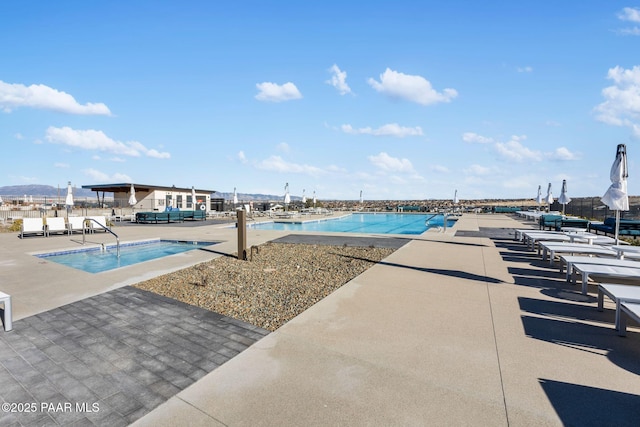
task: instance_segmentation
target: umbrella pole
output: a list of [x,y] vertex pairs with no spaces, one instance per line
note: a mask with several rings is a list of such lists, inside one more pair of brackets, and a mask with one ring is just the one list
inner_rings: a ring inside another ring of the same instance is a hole
[[620,210],[616,210],[616,219],[615,236],[615,240],[616,244],[619,244],[619,235],[620,217]]

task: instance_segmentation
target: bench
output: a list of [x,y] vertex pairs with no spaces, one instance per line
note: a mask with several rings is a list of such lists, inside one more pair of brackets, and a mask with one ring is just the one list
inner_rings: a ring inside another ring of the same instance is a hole
[[[636,238],[636,237],[640,236],[640,220],[620,219],[619,232],[619,236],[627,236]],[[601,232],[604,234],[608,234],[615,235],[616,219],[613,217],[607,217],[603,223],[595,223],[589,225],[589,230],[596,233]]]
[[0,292],[0,300],[4,305],[4,327],[5,331],[9,331],[13,329],[12,326],[12,311],[11,296],[5,293]]

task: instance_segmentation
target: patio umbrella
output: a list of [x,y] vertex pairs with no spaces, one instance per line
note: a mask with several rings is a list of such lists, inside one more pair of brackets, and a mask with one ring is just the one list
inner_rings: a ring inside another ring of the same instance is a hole
[[563,205],[562,214],[563,216],[565,213],[565,205],[571,202],[571,198],[568,196],[567,191],[567,185],[566,180],[567,179],[563,180],[561,194],[558,199],[558,202]]
[[0,195],[0,205],[4,204],[3,203],[2,197]]
[[554,201],[552,193],[552,184],[550,183],[549,182],[548,187],[547,194],[545,200],[545,201],[548,205],[548,211],[550,211],[550,206]]
[[629,211],[629,204],[627,190],[627,181],[628,175],[626,145],[620,143],[617,147],[616,156],[610,172],[610,179],[612,184],[601,199],[609,208],[616,211],[616,221],[615,236],[616,242],[618,241],[620,217],[620,211]]
[[135,195],[135,189],[133,184],[131,184],[130,191],[130,196],[128,202],[129,205],[133,207],[137,202]]
[[196,210],[197,204],[196,194],[194,186],[192,186],[191,194],[192,198],[192,209],[195,210]]
[[72,208],[73,208],[74,202],[73,198],[71,182],[69,180],[67,190],[67,194],[65,200],[65,205],[67,213],[67,215]]
[[359,203],[362,204],[363,202],[363,193],[361,189],[360,194]]
[[289,185],[287,182],[285,186],[285,191],[284,200],[285,210],[287,210],[288,205],[290,202],[291,201],[289,191]]
[[234,211],[236,207],[236,206],[238,202],[238,198],[236,192],[236,188],[234,187],[233,197]]
[[454,193],[453,203],[455,204],[459,203],[459,200],[457,196],[457,188]]
[[316,198],[315,191],[314,189],[313,196],[313,205],[315,209],[316,206]]
[[305,193],[305,189],[303,189],[302,202],[303,206],[306,206],[306,201],[307,201]]
[[542,198],[542,194],[541,185],[538,186],[538,191],[536,200],[538,205],[538,211],[540,211],[540,205],[541,205],[543,200]]

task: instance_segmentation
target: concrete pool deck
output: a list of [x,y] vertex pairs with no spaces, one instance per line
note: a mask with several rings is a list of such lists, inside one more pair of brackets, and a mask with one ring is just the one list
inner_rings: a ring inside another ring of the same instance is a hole
[[[640,415],[640,332],[632,327],[626,339],[616,336],[610,302],[604,313],[597,312],[593,286],[586,298],[533,253],[510,239],[509,230],[528,225],[506,215],[465,215],[446,233],[429,232],[414,238],[391,255],[314,306],[139,419],[133,425],[150,426],[203,425],[469,425],[635,425]],[[22,319],[172,270],[210,259],[213,254],[199,251],[93,276],[50,263],[43,264],[29,252],[61,248],[61,237],[18,239],[12,234],[0,236],[0,290],[14,296],[14,320]],[[114,228],[126,241],[153,237],[223,241],[214,247],[218,255],[234,253],[236,229],[223,229],[216,226],[184,227],[123,226]],[[291,233],[256,230],[248,232],[248,246],[272,240]]]

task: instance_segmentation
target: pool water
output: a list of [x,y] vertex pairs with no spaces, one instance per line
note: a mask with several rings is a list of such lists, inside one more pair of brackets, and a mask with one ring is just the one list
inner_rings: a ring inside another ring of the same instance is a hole
[[[253,229],[289,231],[308,231],[385,234],[408,234],[415,235],[420,234],[433,227],[444,227],[444,216],[431,214],[371,213],[362,213],[360,214],[352,214],[337,218],[299,222],[272,222],[252,224],[248,225]],[[447,227],[455,224],[456,219],[447,219]]]
[[209,246],[217,242],[194,242],[159,240],[120,244],[120,255],[118,259],[116,245],[107,245],[104,250],[99,247],[69,251],[38,254],[37,257],[91,273],[97,273],[131,265],[163,257]]

